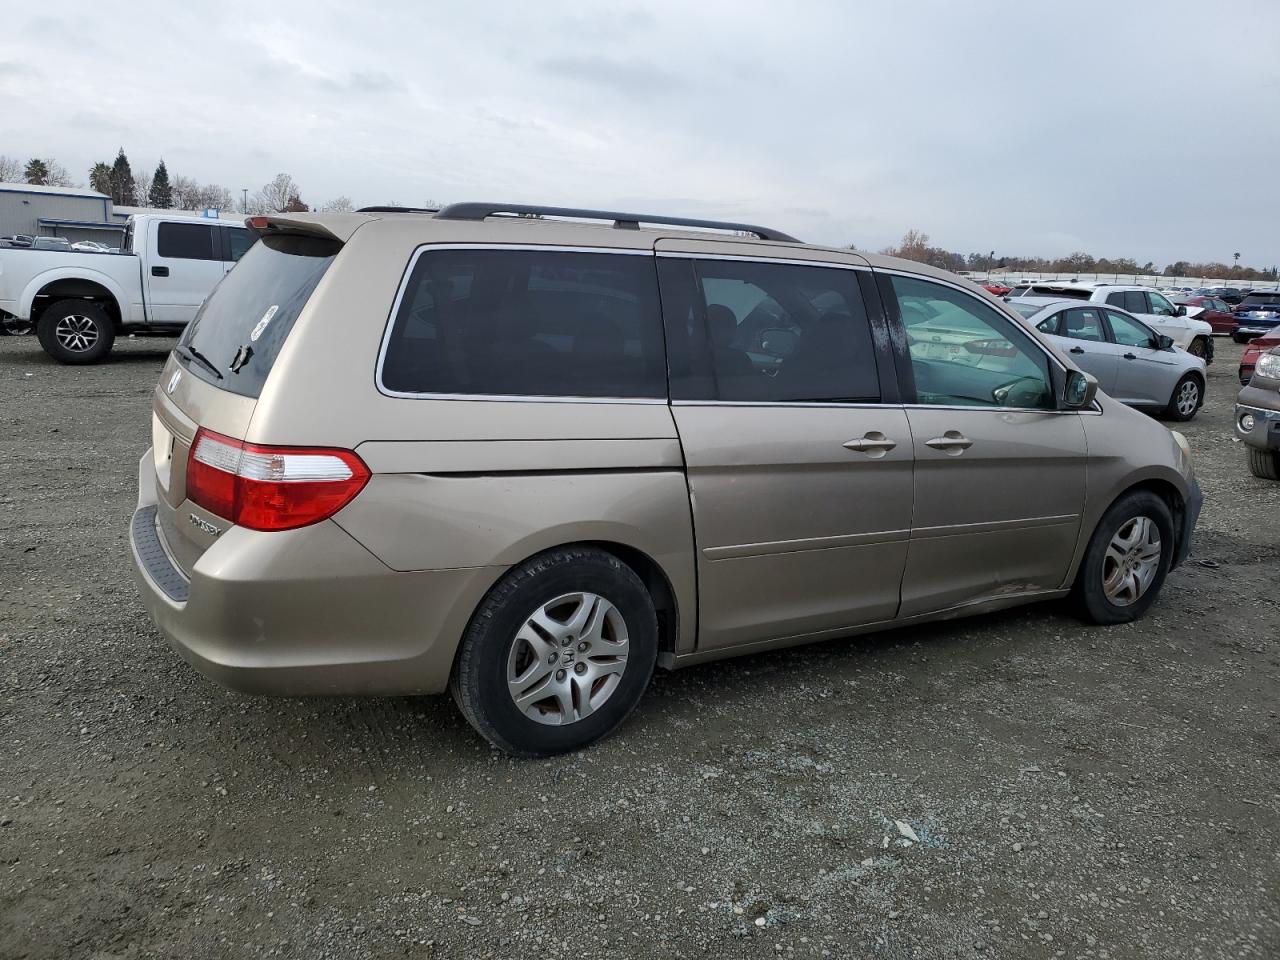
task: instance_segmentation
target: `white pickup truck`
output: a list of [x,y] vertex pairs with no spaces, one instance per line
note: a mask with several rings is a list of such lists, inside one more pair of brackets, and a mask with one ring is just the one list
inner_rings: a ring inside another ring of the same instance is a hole
[[119,253],[8,247],[0,249],[0,326],[10,334],[35,332],[45,352],[64,364],[98,363],[108,355],[118,333],[177,334],[191,319],[212,290],[256,238],[239,220],[148,215],[130,217]]

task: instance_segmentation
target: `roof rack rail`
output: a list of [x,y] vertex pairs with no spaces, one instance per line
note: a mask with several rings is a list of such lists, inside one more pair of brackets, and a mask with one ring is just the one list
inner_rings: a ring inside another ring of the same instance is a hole
[[615,229],[638,229],[641,223],[734,231],[753,234],[763,240],[800,243],[796,238],[775,229],[742,223],[599,210],[502,203],[462,202],[448,205],[437,213],[437,219],[479,221],[498,214],[511,214],[601,220],[613,220]]
[[362,213],[437,213],[440,208],[411,207],[393,206],[385,205],[387,206],[371,206],[359,208],[353,212]]

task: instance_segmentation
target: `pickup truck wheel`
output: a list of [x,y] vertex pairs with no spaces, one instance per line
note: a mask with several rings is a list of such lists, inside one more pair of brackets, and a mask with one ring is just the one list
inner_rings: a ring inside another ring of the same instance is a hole
[[0,334],[12,336],[24,336],[33,333],[36,325],[29,319],[22,319],[9,314],[4,314],[0,319]]
[[1280,452],[1248,447],[1248,460],[1251,473],[1256,477],[1280,482]]
[[112,349],[115,336],[113,324],[103,308],[93,302],[84,300],[65,300],[53,304],[43,312],[37,325],[37,333],[41,345],[47,354],[63,364],[78,365],[97,363],[104,359]]

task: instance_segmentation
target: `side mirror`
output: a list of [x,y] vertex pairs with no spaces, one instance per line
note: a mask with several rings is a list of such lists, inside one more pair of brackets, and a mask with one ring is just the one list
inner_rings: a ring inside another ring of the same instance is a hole
[[1185,305],[1178,305],[1176,308],[1176,315],[1180,317],[1187,315],[1187,309]]
[[1096,396],[1098,385],[1097,379],[1091,375],[1077,370],[1068,371],[1063,396],[1063,405],[1070,409],[1077,409],[1089,406],[1094,400]]
[[1157,335],[1154,339],[1154,348],[1160,350],[1166,350],[1170,349],[1174,346],[1174,342],[1172,338],[1166,335]]

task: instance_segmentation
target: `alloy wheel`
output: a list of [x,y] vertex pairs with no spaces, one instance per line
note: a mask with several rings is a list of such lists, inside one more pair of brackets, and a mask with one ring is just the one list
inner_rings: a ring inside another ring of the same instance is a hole
[[1175,403],[1178,413],[1183,416],[1189,416],[1194,413],[1198,406],[1200,393],[1198,384],[1193,380],[1188,380],[1179,387]]
[[82,315],[70,314],[59,319],[55,326],[55,336],[61,346],[72,352],[86,352],[98,342],[99,334],[97,326],[93,319]]
[[529,718],[547,725],[563,725],[578,721],[597,711],[616,691],[627,666],[628,634],[626,623],[617,607],[599,594],[582,592],[562,595],[539,606],[518,631],[508,655],[507,684],[513,703]]
[[1135,603],[1147,592],[1158,572],[1162,555],[1162,543],[1157,523],[1145,516],[1136,516],[1124,523],[1113,537],[1105,553],[1102,572],[1104,594],[1111,603],[1123,607]]

